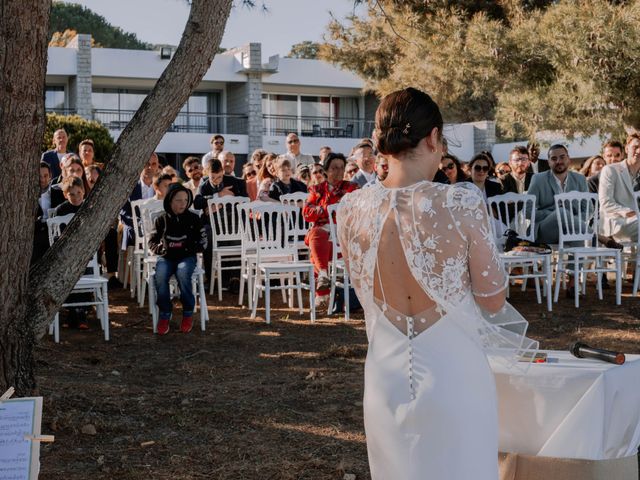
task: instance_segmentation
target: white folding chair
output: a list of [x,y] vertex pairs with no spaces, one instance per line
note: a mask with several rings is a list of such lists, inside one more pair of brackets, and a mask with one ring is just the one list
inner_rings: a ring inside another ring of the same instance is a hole
[[[558,300],[560,284],[565,274],[572,273],[574,277],[574,295],[575,307],[579,307],[579,297],[580,291],[586,293],[587,273],[596,273],[598,297],[602,300],[602,291],[601,276],[609,272],[616,273],[616,304],[621,305],[621,252],[617,249],[593,246],[597,240],[598,224],[598,194],[574,192],[555,195],[556,216],[559,230],[558,259],[556,270],[556,280],[554,300]],[[584,246],[569,247],[565,245],[570,242],[583,243]],[[611,261],[615,263],[615,267],[607,267],[606,264]]]
[[226,196],[222,197],[209,199],[207,203],[212,233],[212,247],[211,274],[209,295],[214,293],[214,285],[217,280],[218,298],[222,302],[222,270],[238,270],[237,262],[241,261],[242,248],[241,217],[236,205],[250,202],[248,197]]
[[309,247],[305,244],[304,239],[311,225],[304,218],[302,211],[304,204],[309,194],[302,192],[281,195],[280,201],[283,205],[287,205],[297,207],[297,209],[292,211],[290,231],[290,237],[289,241],[298,249],[299,254],[305,258],[309,258]]
[[[196,267],[192,275],[192,288],[196,301],[194,307],[194,314],[200,306],[200,320],[201,330],[205,332],[206,324],[209,318],[204,283],[204,270],[202,267],[202,255],[198,253]],[[153,333],[157,333],[157,326],[159,318],[159,310],[156,303],[155,274],[155,265],[158,258],[150,255],[145,263],[147,274],[146,279],[149,290],[149,307],[152,318]],[[164,210],[143,210],[143,214],[146,216],[145,223],[146,227],[145,232],[145,248],[148,249],[148,241],[153,231],[151,226]],[[179,296],[177,281],[173,280],[173,292],[175,296]]]
[[[503,252],[505,239],[504,232],[509,229],[515,231],[519,237],[525,240],[534,241],[536,201],[535,195],[508,193],[488,198],[488,211],[491,216],[490,223],[498,249]],[[547,303],[547,310],[552,312],[552,273],[551,254],[540,254],[529,252],[507,253],[499,255],[502,264],[507,273],[510,280],[521,279],[523,292],[525,290],[528,279],[533,279],[538,303],[542,303],[540,280],[542,280]],[[522,274],[512,274],[514,267],[521,267]]]
[[[290,291],[290,307],[293,301],[293,290],[296,290],[299,312],[303,314],[302,289],[309,289],[309,299],[311,314],[311,320],[315,322],[315,282],[313,274],[313,266],[310,262],[298,260],[297,249],[293,247],[286,241],[289,235],[290,215],[293,209],[298,208],[272,203],[265,203],[252,206],[251,236],[256,239],[255,270],[254,288],[251,319],[255,318],[258,303],[261,292],[265,292],[265,317],[266,323],[270,323],[270,290]],[[308,274],[309,284],[302,283],[302,274]],[[275,286],[270,283],[275,279],[280,279],[280,286]]]
[[[139,261],[136,264],[140,270],[139,277],[138,300],[140,308],[144,306],[146,294],[147,280],[150,269],[153,269],[156,259],[154,254],[149,250],[146,238],[147,232],[152,232],[154,228],[154,221],[156,217],[164,212],[163,200],[152,199],[150,200],[144,200],[138,205],[131,205],[134,212],[139,211],[139,216],[136,223],[140,236],[140,244],[142,248],[142,254]],[[138,244],[138,238],[136,238],[136,244]]]
[[[341,251],[339,240],[337,234],[337,227],[335,221],[336,215],[341,203],[328,206],[330,237],[332,244],[332,258],[330,264],[330,269],[331,287],[329,299],[329,312],[333,309],[336,287],[342,287],[344,295],[345,316],[345,320],[349,320],[350,315],[349,292],[349,277],[344,260],[340,257]],[[342,283],[338,279],[338,270],[342,270],[343,279]]]
[[[632,294],[633,296],[637,296],[640,280],[640,221],[638,221],[636,226],[638,226],[636,242],[632,243],[628,257],[627,255],[628,260],[635,263]],[[634,198],[633,207],[636,214],[636,218],[640,219],[640,190],[632,193]],[[626,274],[626,265],[623,260],[623,273]]]
[[[61,307],[81,307],[92,306],[96,308],[96,314],[101,323],[101,327],[104,333],[105,341],[109,341],[110,334],[109,329],[110,325],[109,321],[108,302],[108,280],[100,274],[100,269],[97,258],[97,254],[94,254],[87,266],[87,271],[77,281],[71,293],[74,294],[92,294],[94,299],[85,301],[66,301],[62,303]],[[73,218],[74,214],[70,214],[64,216],[47,218],[48,232],[50,245],[52,245],[61,234],[62,230]],[[54,335],[54,341],[59,344],[59,312],[56,313],[49,329],[49,333]]]

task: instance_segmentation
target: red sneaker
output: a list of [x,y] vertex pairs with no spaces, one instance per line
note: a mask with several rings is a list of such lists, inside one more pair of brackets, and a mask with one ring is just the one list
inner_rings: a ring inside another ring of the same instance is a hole
[[160,319],[157,326],[157,333],[160,335],[164,335],[168,333],[169,331],[169,320],[167,319]]
[[181,323],[181,332],[184,333],[188,333],[192,330],[193,324],[193,317],[191,316],[184,316]]

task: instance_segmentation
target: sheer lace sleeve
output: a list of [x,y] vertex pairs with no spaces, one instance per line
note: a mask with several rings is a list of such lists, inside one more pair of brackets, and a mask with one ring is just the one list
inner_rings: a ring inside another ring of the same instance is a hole
[[486,297],[495,295],[506,289],[508,278],[501,264],[490,225],[491,218],[488,213],[485,203],[479,190],[473,185],[469,183],[462,183],[450,189],[448,196],[448,203],[454,217],[460,234],[466,239],[468,247],[468,266],[472,293],[476,296]]

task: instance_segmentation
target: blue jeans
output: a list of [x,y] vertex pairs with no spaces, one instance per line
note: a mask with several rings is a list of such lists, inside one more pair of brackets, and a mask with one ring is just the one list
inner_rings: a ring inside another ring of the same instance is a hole
[[161,320],[170,320],[172,311],[172,303],[170,293],[169,280],[174,274],[177,279],[180,291],[180,297],[183,308],[183,316],[192,316],[195,304],[195,298],[192,289],[192,275],[196,266],[196,256],[192,256],[179,261],[170,260],[163,257],[159,257],[156,264],[155,275],[155,284],[157,295],[157,304],[159,308]]

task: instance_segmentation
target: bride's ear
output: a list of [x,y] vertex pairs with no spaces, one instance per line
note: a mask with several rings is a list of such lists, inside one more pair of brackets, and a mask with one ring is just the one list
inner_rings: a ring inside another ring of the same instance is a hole
[[425,139],[427,144],[428,149],[433,153],[437,151],[440,146],[441,149],[441,134],[439,129],[436,126]]

